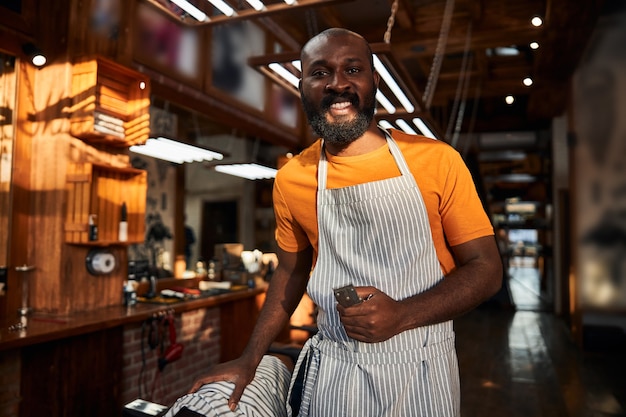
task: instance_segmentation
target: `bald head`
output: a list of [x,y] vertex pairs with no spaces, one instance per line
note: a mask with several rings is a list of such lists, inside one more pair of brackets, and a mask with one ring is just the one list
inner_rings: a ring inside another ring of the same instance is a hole
[[332,48],[332,45],[342,44],[341,39],[355,39],[362,43],[365,48],[372,71],[374,70],[373,61],[373,55],[369,43],[359,34],[344,28],[330,28],[318,34],[310,39],[303,47],[301,51],[301,61],[303,65],[309,56],[309,52],[314,49],[326,47]]

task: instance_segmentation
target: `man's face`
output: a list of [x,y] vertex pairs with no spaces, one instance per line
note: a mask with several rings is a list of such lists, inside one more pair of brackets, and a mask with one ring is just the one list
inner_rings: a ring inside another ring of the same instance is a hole
[[375,94],[377,89],[378,75],[372,72],[369,50],[363,40],[355,36],[341,35],[320,38],[308,46],[302,56],[302,80],[300,88],[303,106],[309,122],[317,134],[327,142],[340,146],[349,144],[364,134],[368,129],[373,121],[375,106]]

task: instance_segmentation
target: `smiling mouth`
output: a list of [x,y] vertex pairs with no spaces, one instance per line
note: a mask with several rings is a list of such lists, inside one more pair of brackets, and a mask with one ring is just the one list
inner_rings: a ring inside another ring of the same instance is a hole
[[351,101],[340,101],[342,102],[337,102],[330,105],[328,111],[329,114],[334,117],[345,117],[353,112],[353,107]]

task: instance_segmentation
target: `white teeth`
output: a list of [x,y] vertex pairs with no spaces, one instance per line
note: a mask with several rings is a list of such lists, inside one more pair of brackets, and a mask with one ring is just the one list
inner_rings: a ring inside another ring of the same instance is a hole
[[331,106],[331,108],[336,109],[343,109],[348,107],[352,104],[349,102],[340,102],[338,103],[333,103]]

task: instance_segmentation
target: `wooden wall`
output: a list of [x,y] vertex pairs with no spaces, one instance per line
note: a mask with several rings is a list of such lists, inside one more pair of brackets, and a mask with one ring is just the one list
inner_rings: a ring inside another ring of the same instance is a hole
[[[136,61],[134,46],[137,24],[136,8],[145,1],[129,1],[65,0],[50,2],[39,0],[22,0],[22,14],[0,12],[0,49],[25,59],[21,47],[24,42],[33,42],[48,54],[48,63],[42,70],[25,63],[18,77],[18,98],[16,106],[19,130],[16,134],[12,228],[12,265],[35,266],[34,271],[20,274],[11,271],[9,279],[10,296],[0,303],[2,313],[13,314],[21,304],[21,278],[26,275],[30,285],[30,306],[41,312],[63,314],[121,303],[121,286],[126,274],[125,265],[106,277],[94,277],[87,274],[84,264],[88,246],[65,244],[63,235],[67,206],[66,178],[69,162],[91,162],[116,166],[129,166],[128,150],[85,142],[71,135],[69,119],[72,113],[72,64],[82,58],[99,55],[149,75],[152,80],[152,92],[163,100],[193,109],[211,119],[247,132],[252,136],[296,149],[300,148],[304,137],[301,124],[292,129],[281,128],[265,111],[252,109],[210,85],[211,76],[207,74],[210,50],[201,46],[199,81],[190,82],[160,68]],[[199,28],[202,45],[210,45],[210,27]],[[122,266],[126,264],[126,252],[122,246],[112,248]],[[177,193],[177,208],[184,197],[183,193]],[[97,20],[98,16],[107,18],[106,25]],[[268,43],[276,41],[268,32]],[[101,10],[104,4],[111,10]]]

